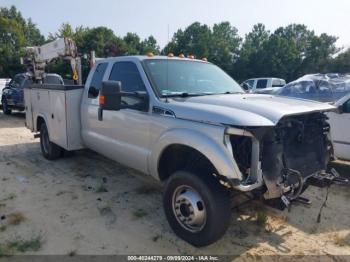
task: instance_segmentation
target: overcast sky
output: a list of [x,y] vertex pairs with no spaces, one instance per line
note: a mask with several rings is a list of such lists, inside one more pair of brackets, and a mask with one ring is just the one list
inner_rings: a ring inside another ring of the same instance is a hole
[[81,0],[0,0],[0,6],[9,6],[14,5],[20,10],[25,18],[31,18],[38,26],[43,34],[47,36],[49,32],[55,33],[63,22],[68,22],[74,27],[81,25],[90,27],[99,26],[105,26],[111,28],[117,35],[122,36],[127,32],[134,32],[144,38],[152,34],[162,47],[168,42],[168,25],[171,39],[174,32],[179,28],[183,28],[196,21],[210,25],[223,21],[228,21],[238,29],[240,35],[243,36],[250,31],[253,25],[260,22],[265,24],[268,29],[272,31],[278,27],[287,25],[291,23],[302,23],[319,33],[325,32],[339,37],[337,46],[350,46],[350,32],[349,28],[350,14],[350,0],[233,0],[218,0],[214,1],[204,0]]

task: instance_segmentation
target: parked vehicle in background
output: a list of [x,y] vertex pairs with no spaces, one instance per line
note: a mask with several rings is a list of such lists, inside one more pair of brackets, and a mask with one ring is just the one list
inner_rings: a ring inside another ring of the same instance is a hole
[[[17,75],[10,81],[8,85],[3,91],[1,96],[1,100],[4,114],[11,114],[12,110],[16,110],[23,111],[25,108],[24,100],[23,89],[24,88],[34,83],[29,74],[25,73],[21,73]],[[50,84],[63,85],[63,81],[62,77],[57,74],[46,74],[43,79],[43,83]]]
[[219,239],[228,228],[231,218],[231,194],[239,191],[260,196],[275,207],[284,208],[300,197],[312,178],[322,180],[333,176],[325,173],[331,151],[329,129],[325,113],[336,108],[328,104],[260,94],[246,94],[236,82],[222,70],[209,62],[192,59],[149,55],[151,56],[127,56],[98,60],[90,72],[85,86],[32,85],[25,89],[26,113],[26,125],[32,132],[40,132],[40,141],[42,153],[45,158],[52,160],[62,157],[63,150],[75,150],[88,148],[120,163],[152,176],[165,184],[163,206],[170,226],[178,236],[195,246],[205,246]]
[[294,81],[289,83],[283,87],[277,89],[272,92],[272,94],[276,95],[313,100],[321,102],[325,102],[334,103],[345,95],[350,92],[350,75],[330,74],[314,74],[312,75],[306,75]]
[[[2,97],[2,90],[6,87],[7,87],[9,83],[12,80],[9,78],[0,78],[0,98]],[[2,104],[2,100],[0,99],[0,107]]]
[[249,79],[243,82],[241,85],[244,90],[248,92],[255,93],[267,93],[271,92],[276,88],[286,85],[286,81],[284,79],[267,77],[268,78],[257,78]]
[[336,102],[335,104],[338,108],[338,112],[330,112],[327,114],[329,118],[329,122],[331,126],[331,136],[333,141],[334,149],[334,153],[336,157],[341,159],[350,160],[350,93]]

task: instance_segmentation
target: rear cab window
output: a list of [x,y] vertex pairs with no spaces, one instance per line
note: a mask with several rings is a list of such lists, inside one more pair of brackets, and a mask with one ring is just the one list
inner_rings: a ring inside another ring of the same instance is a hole
[[287,84],[286,83],[284,80],[280,79],[273,79],[272,82],[272,87],[282,87]]
[[108,64],[107,61],[106,63],[102,63],[98,64],[94,72],[90,85],[88,92],[88,98],[92,98],[93,99],[97,98],[99,94],[99,92],[100,88],[101,90],[103,77],[107,68]]
[[266,79],[259,79],[258,81],[257,79],[256,89],[263,89],[267,87],[268,80]]

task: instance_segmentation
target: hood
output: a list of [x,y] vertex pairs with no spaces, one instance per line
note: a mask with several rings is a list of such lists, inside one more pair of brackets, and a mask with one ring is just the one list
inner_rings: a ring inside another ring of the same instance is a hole
[[169,99],[169,103],[167,103],[167,108],[173,111],[178,118],[216,124],[225,124],[239,126],[273,126],[277,124],[282,117],[315,112],[323,112],[335,110],[335,107],[326,103],[322,103],[313,101],[277,96],[258,94],[225,94],[223,95],[211,95],[183,98]]

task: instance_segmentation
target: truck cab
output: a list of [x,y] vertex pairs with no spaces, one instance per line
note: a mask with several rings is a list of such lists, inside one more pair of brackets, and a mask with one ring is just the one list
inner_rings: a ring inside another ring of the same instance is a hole
[[286,85],[286,81],[284,79],[267,77],[262,77],[264,78],[257,78],[249,79],[245,81],[241,84],[242,87],[245,91],[253,93],[270,93],[277,88],[282,87]]
[[156,56],[150,55],[117,57],[98,60],[92,69],[84,86],[33,85],[25,89],[26,113],[26,125],[34,132],[39,132],[41,149],[45,158],[52,160],[62,157],[63,151],[88,148],[122,164],[154,177],[164,185],[163,207],[170,226],[178,236],[195,246],[205,246],[217,240],[225,233],[231,219],[230,198],[233,191],[259,195],[272,203],[278,202],[282,208],[290,205],[306,188],[310,178],[322,176],[325,172],[330,153],[329,127],[325,113],[336,109],[332,105],[309,101],[259,94],[246,94],[239,84],[218,67],[209,62],[190,58]]

